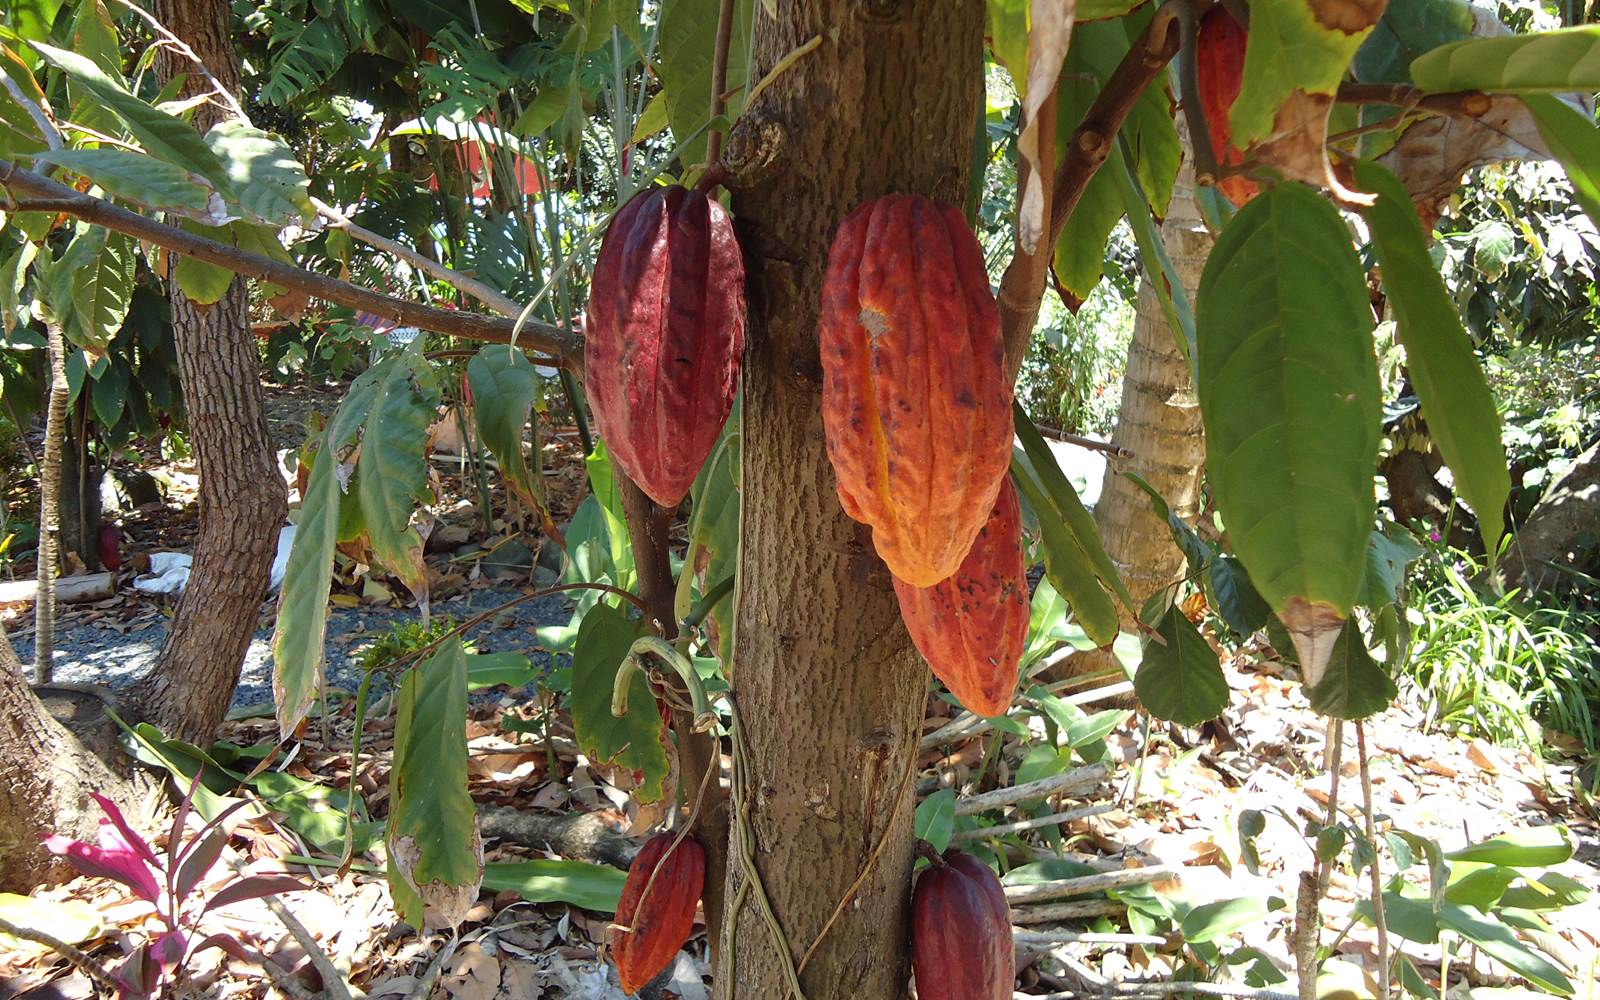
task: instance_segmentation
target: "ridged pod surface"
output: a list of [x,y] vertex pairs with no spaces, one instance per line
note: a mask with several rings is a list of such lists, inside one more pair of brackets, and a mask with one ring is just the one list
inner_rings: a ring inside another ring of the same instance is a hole
[[[1210,9],[1201,20],[1196,46],[1197,82],[1211,144],[1220,168],[1238,166],[1244,159],[1242,151],[1230,144],[1229,113],[1241,90],[1247,39],[1246,29],[1225,6],[1218,4]],[[1235,205],[1241,207],[1258,193],[1260,187],[1252,180],[1240,174],[1221,178],[1217,186]]]
[[1011,389],[1003,374],[1004,351],[997,311],[979,245],[957,209],[917,195],[890,195],[861,205],[840,225],[832,247],[823,288],[819,333],[823,377],[822,412],[829,457],[835,471],[840,502],[848,516],[871,527],[875,549],[896,577],[915,586],[930,586],[954,574],[986,520],[1009,463],[1012,445]]
[[915,645],[932,670],[966,708],[985,718],[1002,714],[1009,708],[1017,679],[1016,669],[1025,644],[1030,616],[1030,602],[1021,537],[1020,509],[1014,485],[1006,476],[991,513],[960,567],[952,576],[930,587],[920,589],[895,578],[894,587],[903,619]]
[[925,869],[917,879],[912,901],[912,935],[913,967],[919,1000],[1011,1000],[1015,978],[1015,959],[1009,909],[1002,886],[992,871],[974,856],[954,849],[944,852],[942,862]]
[[673,508],[683,500],[717,439],[736,394],[744,339],[743,260],[728,215],[721,205],[700,192],[674,186],[641,191],[617,212],[603,238],[594,270],[585,327],[585,382],[596,425],[617,465],[656,503]]
[[706,857],[700,844],[688,836],[672,850],[675,833],[661,833],[647,841],[629,868],[614,923],[629,930],[612,929],[607,933],[612,955],[617,966],[620,984],[625,993],[634,994],[668,966],[692,932],[696,908],[703,890]]

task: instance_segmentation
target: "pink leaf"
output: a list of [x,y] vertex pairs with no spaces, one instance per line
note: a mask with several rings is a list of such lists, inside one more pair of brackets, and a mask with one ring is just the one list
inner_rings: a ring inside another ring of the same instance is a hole
[[116,835],[106,836],[107,824],[102,824],[102,843],[99,847],[58,835],[47,837],[43,844],[50,853],[65,858],[70,865],[81,874],[108,878],[127,886],[142,898],[156,904],[160,895],[160,890],[151,868]]
[[[93,797],[105,812],[107,819],[121,835],[123,842],[153,867],[160,868],[161,863],[149,845],[126,821],[113,801],[102,795],[91,793]],[[102,829],[102,847],[105,843],[105,834]]]
[[301,891],[309,888],[299,878],[284,874],[269,874],[243,878],[224,887],[208,900],[202,913],[238,902],[290,891]]

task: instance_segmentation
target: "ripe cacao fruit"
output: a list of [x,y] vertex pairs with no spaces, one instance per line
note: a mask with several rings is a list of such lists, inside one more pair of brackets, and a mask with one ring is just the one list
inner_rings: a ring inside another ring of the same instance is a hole
[[[1216,4],[1201,19],[1196,45],[1197,84],[1212,148],[1219,168],[1233,167],[1243,162],[1243,152],[1230,143],[1229,112],[1241,89],[1247,39],[1246,29],[1223,4]],[[1257,183],[1242,175],[1231,175],[1220,179],[1216,185],[1231,202],[1241,207],[1256,195],[1259,189]]]
[[965,707],[984,718],[1003,714],[1010,705],[1030,619],[1030,601],[1021,538],[1021,518],[1015,487],[1007,476],[988,519],[955,575],[930,587],[920,589],[895,578],[894,587],[903,619],[915,645],[937,677]]
[[957,209],[917,195],[891,195],[860,205],[841,225],[834,239],[823,288],[819,335],[823,376],[822,411],[827,444],[842,507],[849,516],[872,527],[874,547],[895,577],[915,586],[928,587],[955,573],[988,516],[1009,463],[1012,446],[1011,388],[1004,377],[1004,350],[995,303],[979,245]]
[[705,854],[698,842],[687,836],[674,848],[675,833],[661,833],[647,841],[631,865],[620,898],[614,926],[607,935],[623,992],[632,994],[644,986],[669,965],[690,935],[705,876]]
[[974,856],[954,849],[945,852],[941,860],[919,874],[912,900],[912,935],[913,967],[919,1000],[1011,1000],[1015,978],[1015,958],[1009,909],[1002,886],[992,871]]
[[742,256],[725,209],[703,193],[674,186],[641,191],[619,210],[604,235],[594,270],[585,327],[585,369],[587,393],[597,427],[615,463],[657,504],[675,508],[685,496],[714,445],[730,411],[736,390],[743,348],[745,314]]

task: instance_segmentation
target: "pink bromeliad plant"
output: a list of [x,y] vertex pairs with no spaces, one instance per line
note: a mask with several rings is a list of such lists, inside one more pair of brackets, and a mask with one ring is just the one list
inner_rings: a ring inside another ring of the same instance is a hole
[[54,834],[43,841],[47,850],[65,859],[78,873],[115,880],[152,905],[165,930],[138,943],[113,974],[123,998],[151,997],[175,982],[190,957],[213,947],[256,964],[262,959],[231,934],[215,933],[200,938],[200,922],[210,911],[236,902],[307,888],[298,878],[281,874],[241,875],[205,898],[197,892],[219,860],[232,832],[223,823],[246,803],[236,802],[185,840],[183,835],[200,778],[198,774],[179,808],[160,854],[129,825],[113,802],[102,795],[93,796],[106,815],[100,821],[95,845]]

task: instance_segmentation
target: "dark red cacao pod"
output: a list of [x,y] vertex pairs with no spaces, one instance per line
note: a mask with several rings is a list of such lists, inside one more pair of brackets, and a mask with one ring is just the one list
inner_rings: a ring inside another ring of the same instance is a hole
[[[1247,39],[1246,29],[1224,5],[1216,4],[1202,18],[1196,43],[1197,83],[1207,125],[1207,131],[1219,168],[1237,166],[1244,161],[1243,152],[1230,143],[1229,113],[1241,89]],[[1258,194],[1259,186],[1243,175],[1233,175],[1220,179],[1217,186],[1235,205],[1241,206]]]
[[1020,509],[1014,485],[1006,476],[991,513],[960,567],[951,577],[928,588],[918,588],[895,578],[894,586],[902,617],[914,644],[934,673],[966,708],[985,718],[1002,714],[1010,707],[1030,618],[1030,600],[1022,545]]
[[895,577],[915,586],[928,587],[956,573],[992,508],[1012,451],[1011,387],[1004,377],[1004,350],[995,303],[979,245],[957,209],[918,195],[891,195],[860,205],[840,226],[832,247],[823,288],[819,332],[823,376],[822,417],[840,502],[848,516],[872,527],[874,547]]
[[940,863],[923,870],[916,882],[912,904],[912,944],[914,973],[919,1000],[1011,1000],[1015,978],[1015,958],[1009,909],[1002,886],[992,871],[974,856],[954,849],[945,852]]
[[585,380],[595,423],[617,466],[659,505],[675,508],[685,497],[725,423],[736,392],[743,348],[745,315],[743,260],[726,210],[703,193],[673,186],[639,192],[616,213],[603,238],[592,280],[585,327]]
[[103,569],[115,572],[120,571],[122,562],[120,549],[121,539],[120,530],[116,524],[107,523],[102,525],[96,537],[97,555]]
[[702,894],[705,871],[705,853],[695,839],[686,836],[674,849],[675,833],[661,833],[647,841],[629,868],[616,915],[615,926],[607,933],[611,952],[618,969],[620,984],[625,993],[633,994],[667,967],[692,932],[696,908]]

